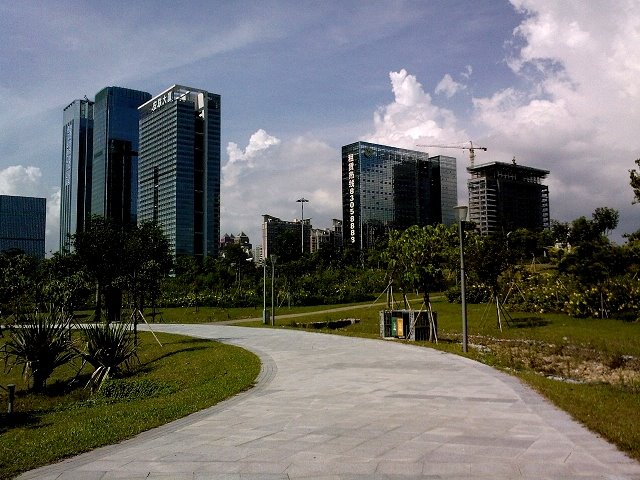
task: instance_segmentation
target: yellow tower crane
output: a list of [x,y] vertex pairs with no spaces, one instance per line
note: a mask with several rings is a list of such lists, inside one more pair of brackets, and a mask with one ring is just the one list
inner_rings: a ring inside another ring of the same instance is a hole
[[442,148],[449,148],[458,149],[469,150],[470,167],[473,167],[475,159],[475,149],[480,150],[487,151],[487,147],[482,147],[474,146],[472,141],[469,141],[470,146],[446,145],[428,145],[420,144],[415,146],[421,147]]

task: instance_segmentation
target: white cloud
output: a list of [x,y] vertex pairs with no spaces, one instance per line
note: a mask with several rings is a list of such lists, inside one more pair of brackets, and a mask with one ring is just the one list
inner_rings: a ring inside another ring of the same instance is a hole
[[513,71],[527,81],[526,87],[503,89],[488,97],[474,99],[476,120],[486,129],[492,160],[508,161],[515,154],[521,163],[549,169],[551,174],[549,179],[552,217],[567,220],[591,213],[598,206],[610,206],[621,211],[621,232],[635,230],[638,225],[638,211],[630,205],[632,195],[628,182],[628,171],[640,148],[637,127],[640,123],[640,88],[637,81],[640,75],[640,4],[631,0],[616,2],[616,8],[605,7],[601,2],[557,2],[549,0],[511,0],[515,7],[526,15],[514,33],[520,45],[508,60]]
[[404,68],[398,72],[389,72],[393,92],[395,97],[394,102],[378,109],[374,114],[374,123],[375,131],[367,136],[368,140],[377,143],[413,149],[418,143],[458,143],[467,137],[463,130],[458,128],[455,115],[449,110],[433,105],[430,95],[424,92],[423,88],[414,75],[409,74]]
[[453,80],[453,79],[447,72],[438,84],[435,89],[435,93],[438,94],[443,93],[447,98],[451,98],[458,92],[462,90],[466,89],[466,86]]
[[9,195],[34,196],[38,195],[42,174],[39,168],[31,166],[25,167],[21,165],[10,166],[0,171],[0,194]]
[[242,149],[237,144],[230,142],[227,147],[229,159],[222,169],[223,173],[221,199],[222,232],[237,234],[242,230],[248,235],[254,246],[261,244],[260,227],[263,213],[289,220],[300,217],[300,205],[295,200],[303,196],[311,201],[305,205],[305,218],[311,218],[314,228],[325,228],[330,226],[332,218],[341,217],[340,153],[321,141],[308,136],[300,136],[283,141],[261,129],[251,136],[246,147]]

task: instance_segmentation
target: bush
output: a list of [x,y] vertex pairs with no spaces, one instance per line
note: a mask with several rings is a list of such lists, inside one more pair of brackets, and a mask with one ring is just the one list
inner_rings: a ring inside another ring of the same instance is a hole
[[42,392],[46,389],[46,382],[56,368],[66,363],[76,356],[71,339],[70,317],[60,313],[50,313],[44,314],[34,313],[19,317],[17,323],[9,328],[9,338],[3,348],[5,367],[11,368],[17,365],[23,365],[23,375],[25,379],[33,378],[33,391]]
[[80,356],[95,368],[89,383],[93,390],[99,390],[111,374],[115,374],[121,371],[123,366],[129,369],[131,360],[137,357],[134,337],[128,323],[109,324],[105,323],[83,325],[80,329],[86,341],[85,349],[77,349]]

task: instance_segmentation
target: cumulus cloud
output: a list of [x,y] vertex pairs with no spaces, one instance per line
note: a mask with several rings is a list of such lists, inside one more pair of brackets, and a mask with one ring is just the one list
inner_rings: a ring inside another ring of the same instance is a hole
[[36,196],[39,190],[42,174],[39,168],[31,166],[26,167],[21,165],[14,165],[6,168],[0,171],[0,194],[9,195]]
[[419,143],[442,143],[459,142],[468,136],[457,125],[456,116],[449,110],[433,105],[430,95],[424,91],[423,87],[414,76],[403,69],[398,72],[390,72],[389,76],[391,81],[392,90],[395,98],[393,102],[378,109],[374,114],[374,123],[375,131],[367,136],[369,141],[412,149]]
[[458,92],[462,90],[466,89],[466,86],[453,80],[453,79],[447,72],[438,84],[435,89],[435,94],[444,94],[447,98],[451,98]]
[[526,81],[526,87],[503,89],[488,97],[474,99],[476,119],[486,130],[496,160],[504,160],[515,154],[523,163],[549,169],[552,217],[569,220],[581,215],[589,215],[596,207],[606,205],[621,210],[621,231],[636,230],[638,214],[630,205],[631,195],[627,172],[640,149],[636,125],[640,125],[640,89],[636,80],[640,75],[640,4],[631,0],[616,3],[616,8],[604,8],[597,2],[556,2],[549,0],[512,0],[512,4],[526,17],[514,32],[518,47],[511,52],[508,63],[512,70]]
[[283,141],[261,129],[252,135],[244,149],[232,142],[227,145],[228,160],[222,169],[221,213],[222,221],[221,232],[236,234],[243,230],[255,246],[261,243],[261,215],[266,214],[289,220],[300,218],[300,205],[295,200],[303,196],[311,201],[305,205],[305,218],[311,218],[314,228],[325,228],[330,226],[332,218],[341,217],[340,152],[317,139],[307,136],[300,136]]

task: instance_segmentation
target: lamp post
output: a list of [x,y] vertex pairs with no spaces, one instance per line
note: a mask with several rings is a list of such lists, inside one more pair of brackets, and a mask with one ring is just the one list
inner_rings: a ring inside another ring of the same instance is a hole
[[308,200],[303,197],[297,200],[296,201],[296,202],[301,203],[301,251],[303,255],[304,253],[304,203],[309,202],[309,200]]
[[262,254],[263,258],[262,257],[263,265],[263,324],[267,324],[267,319],[266,298],[266,267],[267,259]]
[[275,290],[274,285],[275,287],[275,269],[276,255],[270,255],[271,263],[272,267],[271,284],[271,326],[275,326],[275,305],[274,301],[275,297],[274,294]]
[[458,222],[460,257],[460,272],[461,294],[462,322],[462,344],[463,352],[467,353],[468,349],[467,318],[466,296],[465,285],[464,249],[464,242],[463,235],[464,237],[463,225],[466,219],[468,210],[468,206],[456,206],[454,208]]

